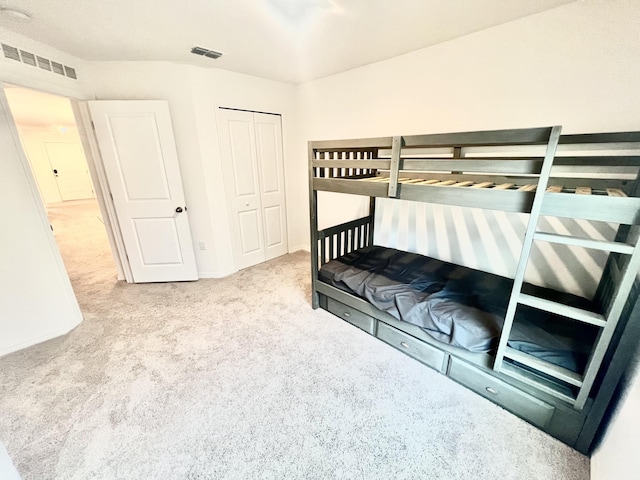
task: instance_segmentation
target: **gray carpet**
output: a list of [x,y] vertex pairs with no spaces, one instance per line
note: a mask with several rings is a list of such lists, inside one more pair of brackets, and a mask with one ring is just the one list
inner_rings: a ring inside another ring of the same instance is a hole
[[69,207],[52,211],[52,221],[86,321],[69,334],[0,359],[0,437],[24,479],[539,479],[588,480],[590,460],[489,402],[324,311],[310,309],[308,253],[299,252],[247,269],[224,279],[182,283],[131,285],[115,282],[115,272],[103,236],[91,233],[82,241],[79,232],[100,226],[96,213],[87,202],[75,202]]

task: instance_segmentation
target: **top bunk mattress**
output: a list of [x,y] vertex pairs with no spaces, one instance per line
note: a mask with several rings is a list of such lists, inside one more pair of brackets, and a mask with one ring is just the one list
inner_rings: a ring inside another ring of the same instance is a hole
[[[511,279],[442,261],[421,255],[379,246],[368,246],[326,263],[319,271],[320,280],[342,290],[356,295],[397,319],[417,326],[438,341],[473,352],[491,352],[497,347],[513,283]],[[511,347],[576,372],[583,371],[597,331],[595,327],[579,323],[520,304],[517,311],[509,342]],[[594,309],[589,300],[569,294],[525,284],[523,291],[579,308]]]

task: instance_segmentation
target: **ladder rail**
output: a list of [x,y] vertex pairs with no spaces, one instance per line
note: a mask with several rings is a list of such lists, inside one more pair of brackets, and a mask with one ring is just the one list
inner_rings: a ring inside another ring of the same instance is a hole
[[538,186],[534,198],[517,268],[501,334],[494,364],[494,370],[500,372],[502,365],[518,302],[518,297],[521,290],[538,221],[542,206],[544,195],[546,191],[562,127],[554,126],[551,131],[538,181]]
[[591,355],[584,373],[583,384],[578,393],[575,405],[576,409],[582,409],[587,401],[589,394],[608,348],[609,344],[622,313],[637,273],[640,268],[640,238],[636,243],[634,251],[631,255],[624,270],[623,276],[618,284],[606,315],[606,325],[601,331],[596,342],[596,346]]

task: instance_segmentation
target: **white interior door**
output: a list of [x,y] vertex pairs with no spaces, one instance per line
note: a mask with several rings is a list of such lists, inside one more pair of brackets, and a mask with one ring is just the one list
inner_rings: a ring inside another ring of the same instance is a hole
[[281,117],[276,115],[253,113],[256,136],[256,142],[258,167],[260,174],[260,190],[262,207],[265,243],[265,255],[267,260],[286,254],[288,250],[287,239],[284,176],[281,123]]
[[169,109],[166,101],[97,101],[88,102],[100,150],[133,277],[134,283],[194,280],[198,278],[188,216],[178,161]]
[[61,199],[65,201],[91,198],[95,197],[91,180],[89,175],[88,168],[81,144],[72,142],[45,142],[44,144],[54,176]]
[[232,230],[234,234],[237,268],[242,269],[287,253],[286,217],[281,125],[280,115],[260,114],[251,112],[226,109],[219,109],[220,141],[227,194],[229,199]]
[[256,153],[255,129],[253,122],[253,114],[249,112],[221,109],[221,116],[224,132],[221,139],[221,146],[224,159],[225,171],[225,177],[230,203],[232,228],[234,232],[237,268],[241,269],[265,261],[264,235],[262,217],[258,167]]

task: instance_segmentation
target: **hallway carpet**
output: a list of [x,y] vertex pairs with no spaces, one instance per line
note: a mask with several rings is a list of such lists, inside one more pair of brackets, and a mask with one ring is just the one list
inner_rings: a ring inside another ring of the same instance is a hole
[[64,208],[52,213],[52,221],[85,321],[69,334],[0,359],[0,437],[24,479],[381,479],[420,479],[583,480],[589,478],[589,459],[470,391],[324,311],[310,309],[309,256],[303,252],[287,255],[222,279],[208,279],[195,282],[133,285],[115,281],[115,270],[103,236],[84,231],[101,227],[98,219],[80,201],[81,216]]

